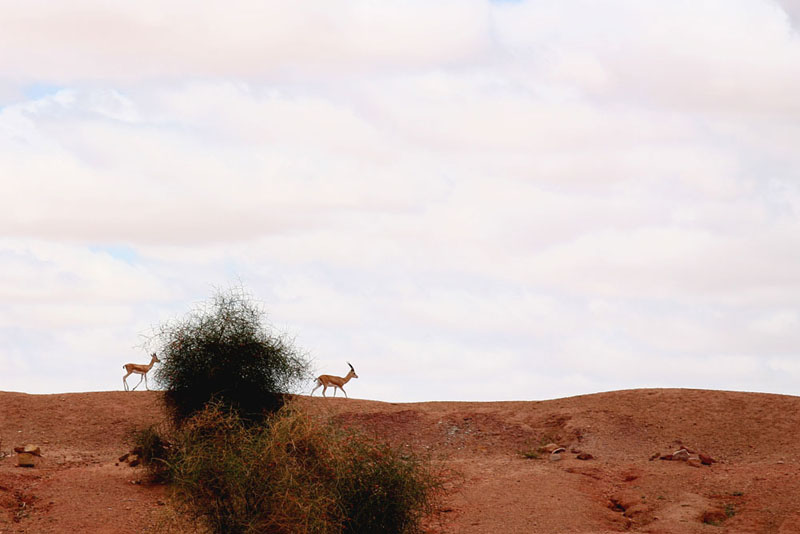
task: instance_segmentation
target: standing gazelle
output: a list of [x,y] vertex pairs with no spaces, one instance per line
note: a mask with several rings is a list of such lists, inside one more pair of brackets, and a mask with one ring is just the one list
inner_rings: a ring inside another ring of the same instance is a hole
[[130,391],[129,387],[125,379],[132,374],[139,374],[143,376],[138,384],[132,388],[135,390],[141,383],[143,379],[146,385],[146,389],[149,389],[146,376],[155,363],[160,361],[157,357],[156,353],[153,353],[151,357],[151,361],[148,365],[128,363],[122,366],[128,372],[123,378],[124,387],[126,391]]
[[352,365],[347,361],[350,370],[345,377],[341,377],[329,375],[322,375],[317,378],[316,382],[316,386],[312,391],[310,395],[313,396],[313,394],[319,387],[323,387],[322,395],[325,397],[325,393],[328,387],[334,387],[333,394],[335,398],[336,388],[340,388],[348,399],[346,392],[343,387],[351,378],[359,378]]

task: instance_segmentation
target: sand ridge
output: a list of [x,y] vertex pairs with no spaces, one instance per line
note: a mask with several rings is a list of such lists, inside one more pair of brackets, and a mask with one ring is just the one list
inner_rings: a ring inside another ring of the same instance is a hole
[[[454,402],[388,403],[368,400],[297,397],[297,401],[312,411],[430,457],[452,475],[440,515],[428,523],[430,533],[604,533],[613,532],[682,533],[709,532],[800,533],[800,397],[752,393],[680,389],[643,389],[619,391],[537,402]],[[0,450],[8,455],[0,460],[0,533],[55,533],[59,532],[112,533],[163,532],[170,513],[165,488],[138,483],[145,473],[116,461],[128,446],[129,433],[163,420],[160,392],[116,392],[42,395],[0,392]],[[682,447],[705,453],[718,461],[710,466],[652,459]],[[43,456],[35,469],[18,468],[11,449],[27,443],[40,444]],[[551,441],[567,448],[559,461],[551,461],[546,453],[531,459],[538,447]],[[703,516],[720,519],[717,527],[703,523]],[[592,460],[578,460],[577,452],[591,453]]]

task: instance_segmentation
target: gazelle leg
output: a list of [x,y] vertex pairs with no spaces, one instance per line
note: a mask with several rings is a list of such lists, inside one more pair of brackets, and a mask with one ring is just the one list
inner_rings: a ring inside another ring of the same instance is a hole
[[145,376],[146,375],[142,375],[142,378],[140,378],[140,382],[135,386],[134,386],[133,390],[135,391],[135,390],[138,386],[139,385],[140,385],[143,380]]
[[129,386],[126,381],[126,379],[129,375],[130,377],[130,372],[123,377],[124,390],[127,391],[131,390],[130,389]]
[[317,386],[313,388],[310,394],[310,396],[313,396],[314,392],[320,387],[323,385],[320,383],[316,385]]

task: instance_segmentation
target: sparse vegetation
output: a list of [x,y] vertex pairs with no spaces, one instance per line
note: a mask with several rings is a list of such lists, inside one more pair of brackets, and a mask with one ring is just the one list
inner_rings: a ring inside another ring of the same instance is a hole
[[148,465],[156,469],[167,465],[175,496],[190,515],[201,520],[214,533],[396,533],[410,534],[420,532],[420,519],[433,511],[442,488],[442,478],[433,473],[428,463],[413,455],[405,454],[355,432],[347,431],[288,406],[258,424],[245,424],[237,414],[218,405],[211,405],[188,420],[175,434],[165,459]]
[[245,421],[257,421],[284,405],[287,393],[309,378],[309,361],[285,334],[276,333],[265,320],[265,313],[242,288],[234,288],[227,291],[218,291],[209,302],[199,307],[184,318],[167,323],[158,328],[150,342],[161,356],[161,365],[156,369],[155,378],[165,390],[165,402],[173,420],[180,424],[211,402],[219,403],[234,411]]

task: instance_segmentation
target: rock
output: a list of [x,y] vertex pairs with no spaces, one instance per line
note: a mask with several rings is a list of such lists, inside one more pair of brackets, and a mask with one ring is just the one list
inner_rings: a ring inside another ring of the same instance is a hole
[[689,460],[690,454],[688,450],[684,449],[679,450],[672,453],[671,458],[673,460],[681,461],[685,461]]
[[594,459],[593,455],[584,452],[577,455],[577,459],[582,460],[590,460]]
[[17,453],[24,453],[31,454],[37,456],[41,456],[41,451],[39,446],[34,444],[28,444],[21,447],[14,447],[14,451]]
[[552,452],[549,457],[550,461],[558,461],[562,460],[562,456],[561,453],[560,453]]
[[119,457],[118,461],[121,462],[126,462],[130,456],[130,453],[126,453]]
[[560,446],[554,443],[550,443],[548,444],[543,446],[539,448],[539,451],[545,453],[552,453],[557,449],[561,448]]
[[662,455],[658,452],[655,453],[654,453],[650,456],[649,460],[652,461],[660,457]]
[[551,454],[560,454],[566,452],[566,449],[562,447],[560,447],[551,452],[553,453]]
[[18,467],[35,467],[35,455],[31,453],[23,452],[19,452],[17,456],[18,462]]
[[687,460],[687,464],[690,466],[694,467],[698,467],[698,468],[702,466],[702,464],[700,460],[696,458],[691,458]]
[[716,460],[711,457],[701,453],[700,455],[699,453],[699,458],[702,464],[705,465],[711,465],[711,464],[716,462]]
[[663,455],[658,459],[663,460],[670,461],[673,459],[673,455],[671,454],[665,454],[667,455]]
[[139,466],[141,462],[139,456],[134,454],[129,457],[129,461],[128,463],[130,467],[134,467]]

